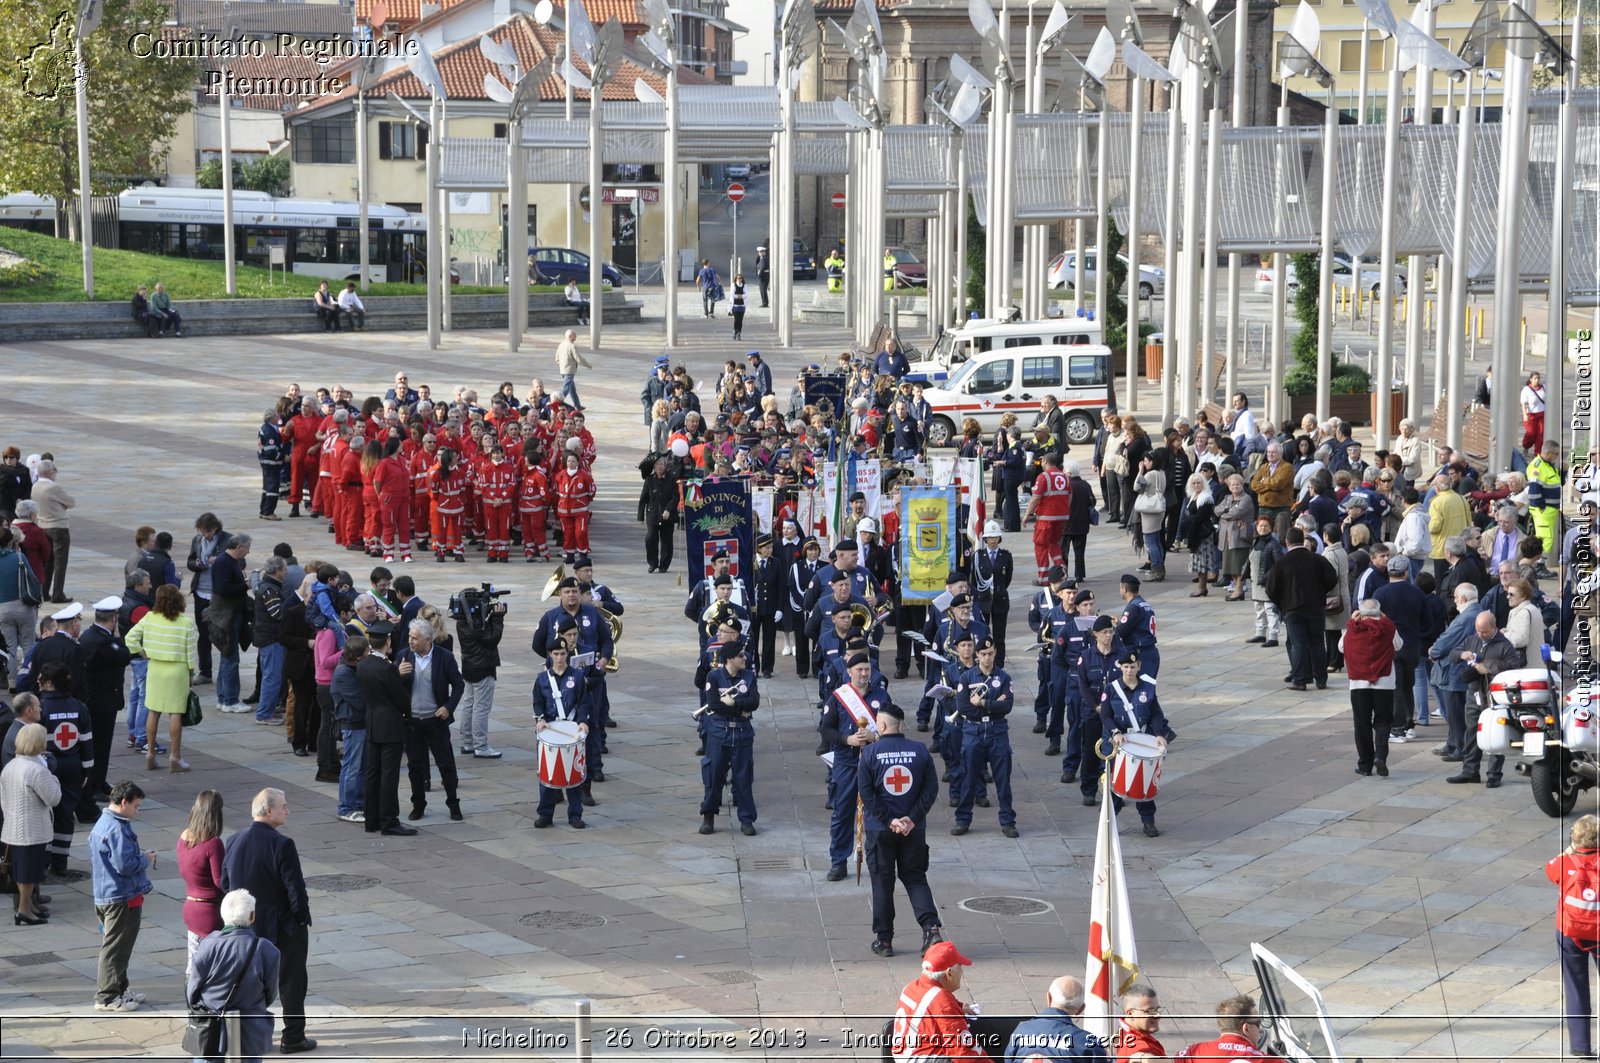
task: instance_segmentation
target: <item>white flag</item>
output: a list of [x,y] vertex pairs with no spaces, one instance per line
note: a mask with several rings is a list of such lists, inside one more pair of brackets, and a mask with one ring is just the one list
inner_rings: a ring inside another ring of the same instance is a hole
[[1078,1022],[1086,1031],[1109,1044],[1117,1025],[1117,999],[1139,974],[1126,880],[1113,800],[1105,784],[1097,837],[1085,984],[1085,1010]]

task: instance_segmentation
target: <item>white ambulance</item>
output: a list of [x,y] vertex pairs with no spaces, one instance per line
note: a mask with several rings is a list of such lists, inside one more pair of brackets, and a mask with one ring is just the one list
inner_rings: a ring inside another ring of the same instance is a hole
[[1026,346],[1099,344],[1103,342],[1103,332],[1100,322],[1090,317],[1063,317],[1054,319],[1027,322],[974,319],[966,322],[960,327],[943,333],[926,359],[911,363],[906,380],[941,387],[953,372],[974,355],[992,350]]
[[1045,397],[1053,395],[1066,417],[1066,441],[1074,445],[1090,441],[1099,423],[1101,409],[1114,407],[1112,353],[1108,346],[1093,344],[1013,346],[976,353],[955,368],[943,385],[925,388],[924,397],[932,408],[926,437],[929,446],[944,446],[960,440],[961,425],[968,417],[977,420],[986,438],[998,428],[1003,414],[1013,412],[1024,429],[1031,427]]

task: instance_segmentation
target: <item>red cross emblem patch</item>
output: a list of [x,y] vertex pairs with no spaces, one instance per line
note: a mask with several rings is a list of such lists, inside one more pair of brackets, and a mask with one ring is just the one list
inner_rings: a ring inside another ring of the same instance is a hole
[[65,751],[75,746],[81,734],[71,722],[63,722],[53,731],[52,740],[58,749]]
[[912,775],[902,766],[897,765],[884,775],[883,780],[884,788],[890,793],[896,796],[902,796],[911,788],[913,781]]

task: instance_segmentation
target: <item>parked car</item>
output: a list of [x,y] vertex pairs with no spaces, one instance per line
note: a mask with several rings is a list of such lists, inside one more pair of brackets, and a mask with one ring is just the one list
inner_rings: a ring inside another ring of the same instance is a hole
[[[1363,259],[1361,263],[1359,287],[1375,297],[1379,294],[1382,284],[1382,273],[1377,267],[1376,261]],[[1334,252],[1333,281],[1335,288],[1352,288],[1352,261],[1349,255],[1342,252]],[[1274,289],[1276,278],[1276,269],[1264,264],[1255,271],[1254,290],[1259,293],[1271,293]],[[1404,295],[1407,289],[1407,280],[1405,271],[1397,266],[1391,273],[1396,285],[1396,295]],[[1288,280],[1288,289],[1291,294],[1301,281],[1297,270],[1292,270]],[[1320,256],[1316,257],[1320,272]],[[1309,283],[1315,283],[1316,278],[1312,277]]]
[[894,281],[896,287],[925,287],[927,283],[927,273],[926,266],[915,253],[906,248],[892,246],[886,249],[895,260]]
[[[1048,283],[1051,288],[1065,288],[1070,290],[1075,284],[1077,251],[1069,250],[1057,255],[1049,264]],[[1165,292],[1166,277],[1164,269],[1140,263],[1139,298],[1148,299]],[[1097,250],[1092,248],[1085,252],[1085,285],[1092,287],[1097,281]],[[1126,270],[1131,268],[1128,257],[1119,253],[1118,258]]]
[[749,179],[752,172],[751,165],[744,163],[733,163],[724,166],[724,174],[726,179],[730,181]]
[[814,253],[802,239],[796,238],[793,241],[793,264],[792,271],[794,277],[815,280],[818,276],[817,258]]
[[[590,275],[590,260],[588,254],[569,248],[542,247],[529,250],[534,264],[533,283],[544,285],[565,285],[569,279],[575,280],[581,285],[589,284]],[[620,272],[612,263],[603,263],[601,269],[603,287],[620,287],[624,281]]]

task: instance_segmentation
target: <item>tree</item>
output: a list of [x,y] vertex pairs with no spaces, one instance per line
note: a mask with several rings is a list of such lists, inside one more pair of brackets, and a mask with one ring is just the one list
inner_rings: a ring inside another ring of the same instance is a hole
[[[982,313],[987,305],[986,284],[985,228],[979,223],[974,207],[968,203],[966,218],[966,250],[968,277],[966,291],[967,309]],[[966,314],[962,312],[961,317],[965,320]]]
[[[165,0],[105,0],[102,22],[84,42],[89,94],[89,128],[92,193],[115,192],[127,178],[155,173],[179,117],[190,110],[199,67],[196,60],[154,58],[131,42],[159,39],[171,7]],[[31,192],[64,200],[75,196],[78,190],[73,5],[40,4],[37,0],[0,0],[0,48],[21,60],[21,75],[0,79],[0,189]]]
[[[233,182],[236,189],[259,191],[278,197],[287,197],[290,191],[290,168],[287,155],[268,155],[251,162],[242,162],[236,157],[233,161]],[[205,189],[220,189],[222,185],[222,166],[220,160],[210,160],[200,166],[196,176],[197,187]]]
[[1333,351],[1320,351],[1318,331],[1320,296],[1318,281],[1320,269],[1320,255],[1308,252],[1288,255],[1290,276],[1297,281],[1291,297],[1300,326],[1290,343],[1295,365],[1284,374],[1284,391],[1291,396],[1315,395],[1319,364],[1323,359],[1330,363],[1330,390],[1332,394],[1357,394],[1370,389],[1370,378],[1366,370],[1353,363],[1333,362]]

